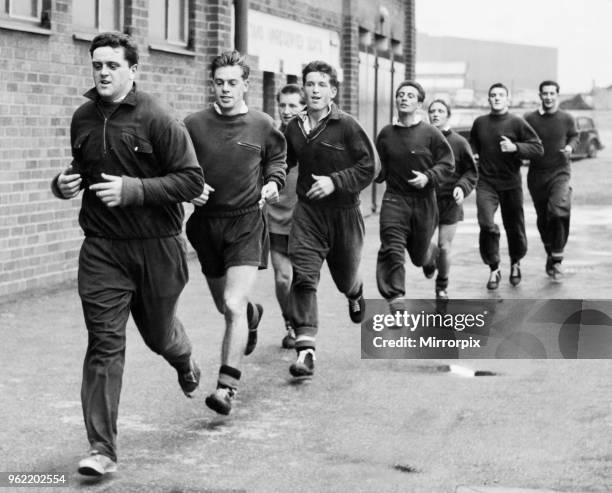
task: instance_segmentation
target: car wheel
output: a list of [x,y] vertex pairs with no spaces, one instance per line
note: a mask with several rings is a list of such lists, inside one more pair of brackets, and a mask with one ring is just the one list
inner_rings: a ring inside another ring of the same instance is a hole
[[588,158],[596,158],[597,156],[598,149],[596,143],[593,141],[591,141],[588,146],[587,150],[587,154]]

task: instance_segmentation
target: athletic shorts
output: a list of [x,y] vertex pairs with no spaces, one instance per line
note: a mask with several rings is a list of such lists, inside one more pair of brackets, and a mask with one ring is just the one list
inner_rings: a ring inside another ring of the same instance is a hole
[[229,217],[208,216],[196,213],[192,214],[187,222],[186,229],[187,238],[197,253],[204,275],[213,278],[223,277],[229,267],[238,266],[256,266],[260,269],[267,269],[267,260],[269,253],[269,240],[265,215],[261,209]]
[[437,201],[439,214],[439,224],[446,225],[454,224],[464,220],[464,215],[463,206],[456,203],[456,201],[451,197],[438,197]]
[[269,233],[270,245],[270,250],[287,256],[289,255],[288,246],[289,239],[289,235],[285,234]]

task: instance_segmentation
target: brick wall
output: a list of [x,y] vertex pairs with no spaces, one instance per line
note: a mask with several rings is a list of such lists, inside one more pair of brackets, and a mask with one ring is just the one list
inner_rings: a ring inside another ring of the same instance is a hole
[[[88,40],[73,39],[72,5],[74,0],[51,0],[51,27],[49,32],[31,33],[0,27],[0,299],[30,289],[43,287],[75,278],[78,251],[82,238],[77,219],[81,199],[62,201],[52,197],[49,187],[52,177],[70,163],[69,125],[73,111],[84,102],[82,94],[92,86]],[[208,66],[212,58],[222,50],[231,49],[232,0],[190,0],[190,30],[193,54],[187,56],[148,48],[148,0],[124,0],[124,28],[138,41],[141,57],[137,79],[139,88],[156,95],[174,109],[180,119],[211,101]],[[350,0],[251,0],[250,8],[318,27],[337,31],[342,41],[341,52],[346,84],[341,89],[341,104],[348,112],[357,113],[356,47],[359,21],[349,9],[354,2]],[[263,72],[259,71],[257,54],[248,54],[252,70],[248,102],[251,107],[261,109],[263,104]],[[276,89],[286,82],[281,74],[274,76]],[[395,9],[403,9],[403,0],[393,0]],[[371,5],[367,0],[360,0],[356,5]]]

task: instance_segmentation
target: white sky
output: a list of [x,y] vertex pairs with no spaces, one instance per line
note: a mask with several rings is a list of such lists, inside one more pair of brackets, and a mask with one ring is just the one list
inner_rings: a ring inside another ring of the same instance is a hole
[[558,47],[558,79],[562,92],[589,92],[594,82],[598,86],[612,86],[612,0],[416,0],[416,31],[431,35],[493,40],[552,47]]

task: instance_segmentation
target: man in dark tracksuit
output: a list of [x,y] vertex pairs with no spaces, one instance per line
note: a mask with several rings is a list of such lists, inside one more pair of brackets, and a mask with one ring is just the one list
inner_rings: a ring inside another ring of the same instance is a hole
[[560,281],[564,275],[561,266],[564,250],[569,234],[571,199],[570,179],[571,175],[570,158],[571,154],[578,144],[579,136],[574,118],[568,113],[558,108],[559,84],[554,81],[543,81],[539,87],[541,109],[525,115],[525,119],[534,129],[542,141],[544,149],[544,155],[531,160],[527,178],[529,190],[533,200],[537,216],[537,226],[547,254],[545,270],[555,281]]
[[269,245],[267,226],[263,208],[264,202],[278,201],[278,191],[284,186],[286,174],[286,141],[269,115],[247,107],[243,97],[248,90],[250,69],[244,56],[236,51],[227,51],[216,57],[211,64],[211,77],[216,100],[212,106],[188,116],[185,122],[207,180],[203,194],[192,201],[196,206],[186,225],[187,236],[196,251],[217,309],[225,317],[225,328],[216,390],[205,398],[206,406],[223,415],[230,413],[242,373],[240,369],[243,355],[248,355],[254,350],[257,340],[257,328],[263,312],[261,305],[252,303],[248,299],[256,283],[258,269],[266,268]]
[[316,293],[323,261],[327,260],[331,275],[337,287],[349,299],[349,312],[352,322],[362,322],[365,310],[359,266],[364,236],[364,224],[359,208],[359,192],[372,181],[375,171],[376,155],[372,144],[366,133],[352,117],[338,109],[332,100],[337,94],[338,81],[335,69],[325,62],[315,60],[304,67],[302,74],[307,109],[288,123],[285,135],[287,142],[287,160],[290,168],[300,162],[297,186],[298,202],[294,211],[292,227],[289,238],[289,254],[293,267],[293,278],[290,297],[290,312],[296,336],[297,361],[289,367],[293,377],[310,376],[314,373],[315,339],[319,325]]
[[419,112],[425,97],[425,92],[419,83],[408,80],[400,84],[395,95],[398,118],[394,124],[385,126],[377,136],[376,145],[381,160],[382,172],[377,181],[386,181],[387,188],[383,198],[380,216],[380,236],[381,244],[377,259],[376,275],[379,292],[387,300],[392,311],[403,310],[401,298],[405,295],[405,251],[407,250],[414,265],[422,267],[427,278],[433,277],[435,270],[435,262],[438,252],[431,240],[438,223],[438,209],[434,187],[454,171],[454,161],[451,149],[447,141],[439,130],[423,120]]
[[89,456],[79,462],[79,473],[87,475],[101,475],[116,470],[117,417],[125,354],[126,323],[131,313],[144,341],[152,350],[161,355],[176,369],[182,390],[189,396],[197,388],[200,371],[191,359],[192,348],[181,323],[175,316],[177,300],[188,278],[184,241],[181,236],[183,213],[181,202],[191,200],[202,192],[204,180],[189,137],[183,125],[155,98],[136,89],[134,82],[138,60],[137,48],[129,36],[117,33],[103,33],[93,39],[90,49],[95,87],[85,94],[90,100],[77,109],[71,122],[72,167],[53,178],[52,189],[55,195],[64,199],[74,198],[84,189],[79,221],[85,235],[79,258],[78,286],[88,333],[88,348],[85,356],[81,396],[85,423],[91,448]]
[[491,110],[489,114],[480,116],[474,121],[470,134],[470,143],[478,156],[479,168],[479,179],[476,190],[477,215],[480,228],[479,244],[482,260],[491,269],[486,289],[493,290],[498,288],[501,278],[499,248],[500,230],[494,219],[496,208],[501,207],[501,214],[508,241],[508,246],[511,265],[509,280],[513,286],[517,286],[521,281],[520,261],[527,253],[527,240],[524,221],[522,181],[520,170],[522,159],[531,159],[543,154],[543,148],[539,138],[531,126],[520,117],[509,113],[508,90],[502,83],[494,83],[489,90],[488,97]]

